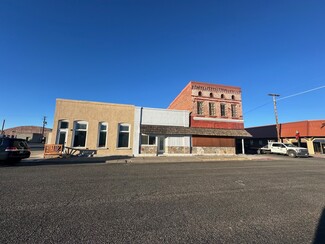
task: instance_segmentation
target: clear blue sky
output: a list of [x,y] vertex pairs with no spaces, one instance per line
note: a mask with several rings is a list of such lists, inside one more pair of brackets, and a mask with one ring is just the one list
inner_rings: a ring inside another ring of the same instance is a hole
[[[325,85],[325,1],[309,0],[210,0],[100,0],[42,0],[38,1],[14,0],[0,0],[0,74],[1,94],[0,121],[6,120],[6,128],[23,125],[41,125],[44,114],[48,119],[48,127],[52,127],[55,107],[55,98],[61,98],[128,104],[148,107],[167,108],[169,104],[190,80],[237,86],[242,87],[245,127],[275,123],[272,99],[267,93],[277,93],[284,97]],[[325,119],[325,88],[283,100],[278,103],[279,122],[284,122],[313,119]]]

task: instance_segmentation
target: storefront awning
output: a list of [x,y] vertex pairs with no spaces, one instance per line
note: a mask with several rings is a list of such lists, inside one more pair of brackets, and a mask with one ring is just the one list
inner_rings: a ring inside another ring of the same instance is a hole
[[242,129],[227,129],[205,128],[195,128],[191,127],[171,126],[149,125],[141,125],[141,133],[145,134],[160,135],[186,135],[207,136],[230,137],[240,137],[238,138],[252,137],[246,130]]

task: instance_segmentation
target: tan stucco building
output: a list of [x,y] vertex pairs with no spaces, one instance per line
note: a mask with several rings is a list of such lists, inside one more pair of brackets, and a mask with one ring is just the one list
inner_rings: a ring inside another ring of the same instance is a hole
[[62,144],[66,147],[83,148],[95,150],[98,155],[133,155],[132,149],[133,145],[133,132],[135,107],[131,105],[112,104],[96,102],[57,99],[55,112],[52,138],[51,138],[49,143],[56,144]]

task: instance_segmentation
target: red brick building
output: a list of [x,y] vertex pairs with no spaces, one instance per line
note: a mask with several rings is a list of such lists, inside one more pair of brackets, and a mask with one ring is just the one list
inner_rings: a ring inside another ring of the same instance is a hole
[[191,127],[228,129],[244,129],[244,123],[242,115],[242,108],[241,89],[238,87],[213,84],[191,81],[167,108],[171,109],[182,110],[187,110],[191,112]]
[[[203,133],[200,135],[193,135],[192,139],[193,147],[206,153],[211,153],[218,148],[222,147],[227,148],[232,148],[233,152],[241,150],[236,150],[242,146],[238,140],[236,149],[236,139],[241,139],[245,137],[251,137],[244,129],[244,123],[242,113],[242,106],[241,89],[240,87],[220,85],[194,81],[190,81],[187,85],[168,107],[168,109],[183,110],[187,110],[191,112],[190,117],[190,128],[200,128],[209,130],[214,129],[216,135],[206,135]],[[223,136],[218,135],[218,130],[223,131]]]

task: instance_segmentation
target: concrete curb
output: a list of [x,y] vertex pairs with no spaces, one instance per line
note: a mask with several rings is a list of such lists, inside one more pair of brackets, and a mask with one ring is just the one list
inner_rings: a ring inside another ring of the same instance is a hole
[[194,162],[202,162],[225,161],[232,161],[255,160],[271,160],[271,158],[258,156],[256,158],[254,155],[246,156],[241,155],[223,156],[171,156],[135,157],[121,157],[117,156],[99,157],[98,156],[92,157],[80,157],[58,158],[48,158],[44,159],[41,155],[32,155],[30,158],[22,160],[25,162],[33,162],[56,163],[60,164],[69,163],[81,163],[85,162],[90,163],[94,163],[98,162],[110,164],[123,164],[128,163],[133,164],[156,163],[171,163]]

